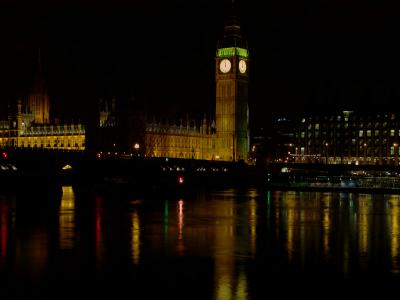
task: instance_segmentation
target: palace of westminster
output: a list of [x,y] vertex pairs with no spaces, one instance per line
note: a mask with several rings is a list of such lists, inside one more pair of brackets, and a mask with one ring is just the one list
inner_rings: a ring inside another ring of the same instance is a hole
[[[231,161],[249,161],[250,154],[254,159],[254,150],[259,147],[256,140],[250,153],[250,145],[248,95],[249,73],[249,53],[247,43],[243,37],[237,17],[233,14],[225,19],[223,36],[218,43],[215,60],[215,79],[216,85],[215,116],[206,117],[200,122],[187,119],[178,123],[160,122],[146,118],[144,113],[128,113],[129,109],[123,109],[124,113],[118,113],[116,100],[100,101],[97,122],[93,127],[79,123],[73,124],[60,124],[53,122],[50,117],[50,103],[44,79],[40,59],[33,89],[24,101],[20,99],[15,102],[14,114],[10,114],[7,120],[0,121],[0,147],[37,148],[76,151],[116,152],[139,153],[144,156]],[[274,131],[272,141],[266,146],[269,150],[255,157],[274,161],[289,161],[303,163],[323,163],[340,164],[344,163],[379,164],[398,164],[400,153],[400,114],[393,112],[368,114],[347,111],[326,115],[300,114],[290,122],[276,122],[272,129]]]
[[[138,120],[134,118],[122,121],[116,112],[116,101],[101,101],[99,108],[98,123],[92,131],[82,124],[56,124],[51,121],[50,114],[50,103],[43,76],[42,67],[39,61],[34,87],[25,101],[18,100],[16,104],[16,114],[8,116],[8,120],[0,121],[0,147],[39,148],[45,148],[61,150],[108,150],[130,152],[140,149],[141,154],[150,157],[162,157],[233,161],[246,160],[249,150],[248,77],[248,62],[249,54],[246,41],[242,36],[240,26],[236,16],[232,15],[226,18],[223,37],[220,41],[216,53],[216,111],[215,120],[210,121],[205,118],[199,126],[192,120],[187,120],[179,125],[175,125],[143,121],[143,126],[131,126]],[[118,141],[114,141],[116,137],[120,137]],[[138,133],[139,127],[142,132]]]

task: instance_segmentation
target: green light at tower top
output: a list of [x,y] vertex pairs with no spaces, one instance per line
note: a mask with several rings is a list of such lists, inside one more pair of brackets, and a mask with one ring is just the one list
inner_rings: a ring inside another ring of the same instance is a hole
[[249,52],[247,49],[236,47],[229,47],[227,48],[223,48],[217,49],[217,57],[229,57],[238,56],[247,58],[249,56]]

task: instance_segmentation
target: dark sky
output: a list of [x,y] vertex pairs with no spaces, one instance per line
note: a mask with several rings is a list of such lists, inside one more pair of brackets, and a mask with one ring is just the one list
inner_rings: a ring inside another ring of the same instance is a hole
[[[214,110],[214,57],[218,38],[222,33],[224,16],[231,1],[217,0],[174,0],[170,1],[130,0],[96,0],[20,1],[2,0],[0,6],[0,92],[3,116],[8,102],[13,102],[20,95],[25,96],[31,85],[40,46],[54,116],[85,119],[95,112],[97,98],[116,96],[121,99],[134,98],[149,111],[174,115],[186,112],[197,115]],[[395,2],[342,0],[296,1],[274,1],[236,0],[243,30],[248,40],[251,58],[250,108],[253,123],[261,126],[268,116],[278,113],[343,109],[382,110],[400,110],[399,7]]]

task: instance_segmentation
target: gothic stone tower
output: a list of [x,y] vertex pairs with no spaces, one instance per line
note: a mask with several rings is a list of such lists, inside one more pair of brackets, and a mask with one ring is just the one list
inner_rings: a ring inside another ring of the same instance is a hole
[[50,120],[49,119],[50,101],[47,92],[44,80],[44,76],[40,56],[40,52],[39,54],[38,63],[38,67],[37,71],[35,75],[35,81],[33,89],[29,95],[28,100],[28,106],[30,113],[32,113],[34,117],[34,124],[48,124]]
[[225,20],[224,33],[223,38],[219,41],[216,56],[216,126],[218,139],[216,153],[221,160],[231,160],[235,161],[242,160],[246,161],[249,150],[249,124],[248,101],[248,90],[249,54],[247,44],[241,33],[240,26],[236,16],[233,14]]

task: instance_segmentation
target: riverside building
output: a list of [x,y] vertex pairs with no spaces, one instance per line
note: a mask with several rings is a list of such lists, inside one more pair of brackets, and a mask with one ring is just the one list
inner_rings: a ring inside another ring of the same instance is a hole
[[400,123],[400,113],[358,113],[351,111],[343,111],[339,113],[306,115],[299,118],[295,130],[295,139],[288,150],[290,160],[295,162],[308,163],[349,164],[386,164],[399,165]]

